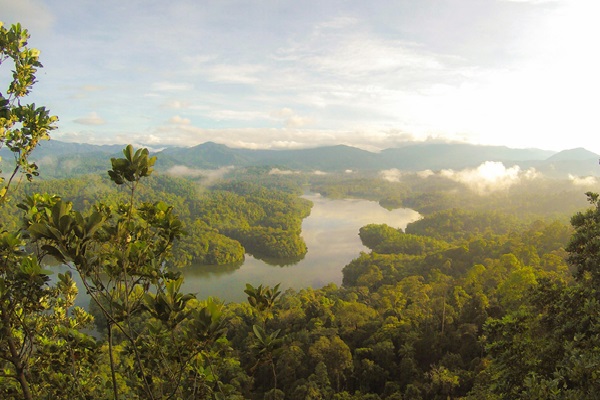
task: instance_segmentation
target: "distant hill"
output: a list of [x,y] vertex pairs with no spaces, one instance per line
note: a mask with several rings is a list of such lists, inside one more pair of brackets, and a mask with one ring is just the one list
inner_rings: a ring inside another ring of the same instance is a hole
[[[38,146],[34,149],[31,159],[38,165],[41,178],[45,179],[60,178],[84,174],[95,173],[105,173],[110,167],[110,158],[115,157],[122,156],[123,145],[96,145],[65,142],[54,140],[40,142]],[[0,164],[3,171],[7,171],[12,161],[12,153],[4,147],[0,151],[0,156],[2,160]]]
[[185,148],[168,148],[157,153],[161,165],[184,165],[199,168],[216,168],[233,165],[235,166],[248,165],[249,159],[243,154],[245,150],[230,148],[224,145],[211,142],[207,142],[193,147]]
[[419,143],[406,146],[384,150],[380,153],[383,162],[389,168],[397,168],[403,170],[417,171],[428,169],[434,170],[447,169],[461,169],[475,167],[486,161],[496,161],[511,165],[520,161],[544,160],[553,155],[554,152],[536,149],[513,149],[503,146],[486,146],[450,143]]
[[41,141],[35,151],[36,157],[52,156],[73,155],[77,154],[81,155],[98,153],[103,154],[111,154],[115,155],[120,153],[125,146],[123,145],[97,145],[63,142],[55,140]]
[[553,155],[546,160],[550,162],[559,161],[577,161],[598,160],[599,155],[587,150],[583,148],[574,148],[576,149],[564,150]]
[[[475,168],[485,161],[503,162],[507,167],[518,165],[523,169],[532,168],[552,177],[566,177],[570,174],[581,176],[600,176],[599,155],[581,148],[555,152],[537,149],[514,149],[503,146],[487,146],[451,143],[409,143],[400,147],[387,149],[377,153],[344,145],[288,150],[263,150],[231,148],[211,141],[192,147],[172,147],[153,153],[158,156],[157,170],[165,170],[176,165],[202,169],[214,169],[227,166],[247,167],[252,166],[268,166],[286,169],[309,171],[319,170],[329,172],[352,170],[374,171],[393,168],[408,171]],[[109,158],[120,156],[124,145],[99,146],[87,144],[67,143],[53,140],[42,144],[34,151],[33,159],[37,160],[44,178],[61,177],[75,174],[105,172],[109,167]],[[0,154],[6,157],[7,153],[4,149]]]
[[508,166],[518,165],[523,169],[534,168],[551,177],[566,177],[570,174],[581,176],[600,176],[600,168],[597,162],[599,155],[584,149],[566,150],[558,153],[534,148],[526,149],[514,149],[503,146],[489,146],[449,143],[412,143],[401,147],[388,149],[375,153],[344,145],[292,150],[255,150],[230,148],[226,146],[209,142],[190,148],[167,149],[158,153],[162,167],[181,165],[198,168],[216,168],[226,166],[275,166],[281,168],[309,171],[314,170],[330,171],[399,169],[409,171],[474,168],[487,161],[501,162]]
[[342,145],[307,149],[283,150],[259,150],[230,148],[226,146],[209,142],[189,148],[166,149],[158,153],[162,165],[181,164],[191,167],[202,168],[215,168],[232,165],[237,166],[259,166],[268,165],[301,170],[325,170],[330,171],[342,169],[376,169],[375,161],[376,154],[360,149]]
[[541,172],[546,175],[553,176],[567,174],[578,176],[600,176],[599,155],[583,148],[576,148],[574,149],[566,150],[556,153],[535,167]]

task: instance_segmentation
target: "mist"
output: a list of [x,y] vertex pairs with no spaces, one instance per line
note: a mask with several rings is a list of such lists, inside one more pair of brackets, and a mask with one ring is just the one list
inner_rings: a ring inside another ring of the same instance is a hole
[[474,169],[466,169],[459,171],[455,171],[450,169],[441,171],[440,175],[447,178],[464,184],[474,191],[480,194],[488,194],[497,191],[506,190],[512,186],[520,183],[524,180],[531,180],[540,176],[538,172],[533,168],[522,171],[518,164],[508,168],[501,162],[487,161]]
[[569,174],[569,179],[574,185],[583,186],[591,186],[595,185],[599,183],[599,181],[596,177],[590,176],[584,177],[580,177]]
[[218,180],[223,178],[229,172],[233,171],[234,167],[232,166],[223,167],[216,169],[211,170],[209,169],[198,169],[192,168],[182,165],[177,165],[168,169],[166,172],[169,175],[178,177],[199,178],[203,178],[202,183],[206,184],[210,184]]
[[[466,185],[469,189],[481,195],[492,193],[498,191],[506,190],[512,186],[523,182],[541,177],[541,174],[533,168],[523,170],[517,165],[506,167],[502,162],[490,161],[486,161],[477,167],[460,170],[444,169],[436,173],[430,169],[417,172],[416,175],[422,179],[426,179],[432,176],[437,176],[452,180]],[[410,173],[394,169],[380,171],[381,178],[391,182],[400,182],[403,176],[415,173]]]

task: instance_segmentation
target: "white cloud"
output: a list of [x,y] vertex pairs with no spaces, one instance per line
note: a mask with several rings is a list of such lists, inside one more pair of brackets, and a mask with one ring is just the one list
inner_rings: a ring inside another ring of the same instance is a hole
[[428,169],[427,170],[419,171],[417,172],[417,176],[419,176],[421,178],[425,179],[431,176],[435,175],[435,174],[432,170]]
[[168,101],[162,105],[164,108],[177,109],[184,109],[190,107],[190,103],[186,101],[178,100],[170,100]]
[[186,166],[181,165],[177,165],[170,168],[166,171],[167,174],[175,176],[192,177],[203,177],[203,183],[208,184],[212,183],[224,177],[228,173],[234,170],[233,166],[222,167],[217,169],[200,169],[190,168]]
[[264,120],[267,119],[267,115],[263,112],[255,111],[235,110],[221,109],[215,109],[205,113],[206,115],[215,120],[219,121],[223,120],[246,121]]
[[162,82],[157,82],[152,85],[153,90],[158,91],[172,92],[189,91],[193,89],[193,85],[189,83]]
[[181,117],[179,115],[175,115],[169,119],[169,123],[171,124],[180,125],[190,125],[191,121],[190,119]]
[[339,16],[334,18],[317,25],[314,29],[318,31],[324,29],[338,29],[347,28],[358,25],[359,21],[357,18],[345,16]]
[[105,86],[101,85],[86,84],[86,85],[81,86],[80,90],[87,92],[93,92],[105,90],[106,88]]
[[598,178],[593,176],[583,177],[574,176],[570,174],[569,175],[569,179],[574,185],[583,186],[593,186],[597,184],[598,184]]
[[403,176],[403,172],[398,169],[394,168],[393,169],[383,170],[379,173],[382,179],[386,180],[390,182],[399,182],[402,176]]
[[43,32],[47,32],[55,24],[55,18],[51,10],[45,2],[40,0],[0,0],[0,8],[2,11],[2,22],[7,25],[19,23],[31,33],[39,34]]
[[495,191],[508,189],[512,185],[519,183],[524,179],[533,179],[538,176],[537,172],[533,169],[529,169],[521,172],[521,168],[517,165],[507,168],[500,162],[486,161],[478,167],[474,169],[467,169],[459,171],[455,171],[450,169],[440,171],[440,175],[452,180],[463,183],[468,186],[471,190],[478,192],[480,194],[487,194]]
[[102,125],[106,123],[106,121],[95,112],[92,112],[86,116],[74,119],[73,121],[78,124],[89,125]]
[[204,175],[204,171],[203,170],[191,168],[183,165],[175,165],[167,170],[166,173],[170,175],[179,176],[192,177],[196,177]]
[[274,118],[282,120],[286,128],[298,128],[306,126],[311,124],[315,121],[311,118],[307,117],[303,117],[295,113],[292,109],[288,108],[283,108],[279,110],[271,113]]
[[[177,115],[158,121],[158,125],[144,129],[119,129],[118,134],[104,133],[78,132],[75,128],[57,132],[53,135],[61,140],[67,140],[67,135],[73,137],[77,134],[77,141],[100,144],[113,143],[134,143],[151,144],[162,147],[171,145],[187,147],[196,145],[210,141],[216,142],[235,148],[264,149],[289,149],[312,148],[319,146],[326,146],[343,144],[374,152],[400,145],[409,137],[397,131],[370,131],[313,129],[284,127],[280,128],[208,128],[196,126],[196,122],[187,124],[188,119]],[[230,110],[212,111],[212,117],[226,122],[230,120],[263,121],[267,122],[272,121],[272,115],[255,112],[240,113]]]
[[46,156],[36,161],[36,164],[43,169],[55,168],[57,166],[58,162],[58,158],[53,156]]
[[206,75],[209,81],[227,83],[250,84],[258,83],[260,80],[259,74],[267,69],[263,66],[259,65],[243,64],[236,65],[232,64],[218,64],[203,69],[202,73]]
[[524,3],[538,4],[551,3],[556,3],[560,1],[558,0],[502,0],[507,2]]
[[287,170],[283,170],[276,168],[274,168],[269,171],[269,175],[289,175],[298,174],[301,172],[297,171]]

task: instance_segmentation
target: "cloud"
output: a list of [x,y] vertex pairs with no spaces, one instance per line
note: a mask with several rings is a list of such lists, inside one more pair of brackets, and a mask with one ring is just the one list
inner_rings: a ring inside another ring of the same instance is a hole
[[87,84],[80,87],[81,90],[87,92],[94,92],[104,90],[106,89],[106,87],[102,85],[97,85]]
[[306,126],[311,124],[314,122],[312,118],[298,116],[293,110],[289,108],[283,108],[279,110],[272,112],[270,115],[277,119],[281,119],[283,121],[286,128],[298,128]]
[[[386,170],[382,170],[379,174],[381,178],[390,182],[400,182],[402,177],[408,173],[395,168]],[[417,176],[423,179],[425,179],[431,176],[433,176],[436,174],[431,170],[428,169],[426,170],[416,172]]]
[[[260,63],[247,63],[242,61],[234,62],[223,62],[217,54],[208,55],[200,54],[202,55],[186,56],[182,58],[184,65],[184,73],[190,76],[203,78],[210,82],[232,84],[255,84],[265,80],[270,71],[267,65]],[[238,54],[237,60],[241,59],[241,54]]]
[[224,109],[217,109],[209,111],[205,113],[213,119],[218,121],[225,120],[247,121],[262,120],[267,119],[267,115],[263,112],[257,111],[234,110]]
[[162,82],[157,82],[152,85],[152,89],[156,91],[167,92],[172,92],[189,91],[193,89],[193,85],[189,83]]
[[248,64],[219,64],[208,67],[205,67],[202,72],[207,78],[211,82],[246,84],[253,84],[261,82],[260,73],[265,72],[267,70],[264,66]]
[[347,28],[358,25],[359,20],[355,18],[346,16],[339,16],[334,18],[317,25],[316,29],[338,29]]
[[592,186],[598,184],[598,178],[596,177],[591,176],[585,177],[580,177],[569,174],[569,179],[574,185],[583,186]]
[[[231,147],[257,149],[286,149],[315,147],[315,145],[326,145],[349,144],[360,145],[360,138],[349,132],[343,132],[316,130],[301,130],[282,128],[239,128],[217,129],[207,129],[189,125],[164,125],[155,129],[152,134],[160,139],[163,144],[190,146],[209,141],[214,141]],[[143,142],[148,133],[141,133],[134,136],[140,138],[139,142]]]
[[0,0],[0,8],[2,11],[2,22],[7,25],[19,23],[24,27],[31,31],[48,32],[55,22],[55,17],[45,2],[40,0]]
[[177,165],[168,169],[166,173],[173,176],[188,177],[203,177],[203,183],[208,185],[222,178],[227,174],[234,170],[233,166],[222,167],[218,169],[214,169],[210,170],[206,169],[196,169],[181,165]]
[[187,118],[183,118],[178,115],[175,115],[169,119],[169,123],[171,124],[178,125],[190,125],[191,121]]
[[419,176],[421,178],[425,179],[431,176],[435,175],[435,174],[432,170],[428,169],[427,170],[419,171],[417,172],[417,176]]
[[[347,145],[374,152],[387,148],[397,147],[406,144],[406,139],[413,138],[398,131],[367,130],[319,129],[284,127],[270,127],[266,124],[273,121],[273,114],[259,112],[226,110],[214,111],[197,110],[190,106],[187,111],[194,116],[194,124],[190,118],[179,115],[164,117],[156,126],[143,130],[138,130],[135,125],[129,129],[120,127],[118,132],[81,132],[76,129],[61,130],[52,135],[61,140],[99,144],[116,143],[132,143],[151,144],[158,147],[173,146],[189,147],[210,141],[236,148],[261,149],[293,149],[312,148],[319,146]],[[217,120],[225,124],[238,119],[245,121],[258,121],[268,126],[249,128],[211,128],[196,126],[198,111],[203,114],[208,113]]]
[[184,109],[190,107],[190,103],[186,101],[178,100],[170,100],[165,103],[163,103],[162,107],[164,108],[177,109]]
[[[347,29],[324,29],[327,25],[317,25],[312,34],[279,49],[275,55],[275,59],[281,62],[295,65],[296,77],[306,77],[311,73],[313,78],[318,78],[321,83],[350,81],[363,90],[368,89],[381,91],[390,90],[411,90],[424,83],[427,87],[432,83],[454,82],[460,75],[447,68],[451,65],[455,66],[461,59],[443,54],[437,54],[416,43],[399,39],[394,36],[377,36],[360,25],[349,27],[350,22],[343,21],[339,25]],[[451,76],[453,80],[443,79],[444,75]]]
[[402,176],[403,176],[403,172],[398,169],[394,168],[392,169],[384,170],[380,171],[379,176],[380,174],[381,178],[390,182],[399,182]]
[[92,112],[86,116],[74,119],[73,121],[78,124],[89,125],[103,125],[107,122],[102,118],[95,112]]
[[522,3],[539,4],[550,3],[557,3],[560,1],[558,0],[502,0],[507,2]]
[[289,175],[298,174],[301,172],[297,171],[287,170],[283,170],[276,168],[274,168],[269,171],[269,175]]
[[455,171],[450,169],[440,171],[440,175],[449,179],[465,184],[472,190],[481,194],[485,194],[501,190],[506,190],[511,186],[521,182],[524,179],[533,179],[539,175],[533,168],[522,172],[518,164],[507,169],[502,162],[486,161],[478,167],[474,169],[467,169],[459,171]]
[[45,169],[55,168],[58,164],[58,158],[53,156],[45,156],[40,159],[36,161],[36,163],[39,167],[43,167]]
[[166,171],[167,174],[175,176],[192,177],[197,177],[205,175],[204,170],[190,168],[186,166],[181,165],[177,165],[170,168]]

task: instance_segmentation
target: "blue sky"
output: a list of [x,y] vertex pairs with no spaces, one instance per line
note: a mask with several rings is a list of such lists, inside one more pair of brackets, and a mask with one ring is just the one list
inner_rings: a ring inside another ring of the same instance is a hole
[[[99,144],[132,143],[158,148],[168,145],[191,146],[211,140],[236,147],[263,148],[296,148],[345,143],[371,150],[398,146],[409,140],[445,140],[558,150],[582,147],[600,153],[600,127],[598,105],[600,58],[598,50],[600,3],[595,0],[405,0],[390,1],[336,0],[273,1],[116,0],[0,0],[0,18],[6,24],[21,22],[31,33],[30,45],[40,49],[43,65],[31,98],[38,104],[47,105],[60,119],[55,139]],[[2,65],[0,75],[9,72]]]

